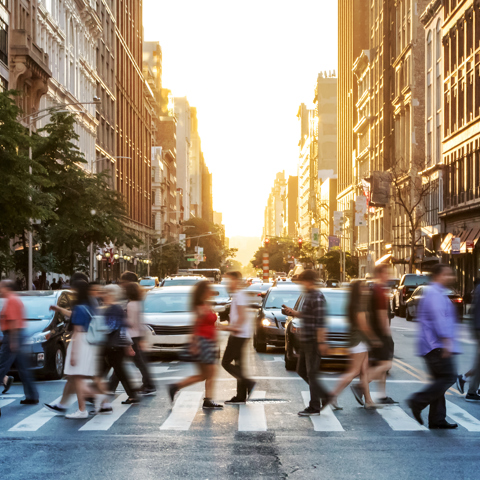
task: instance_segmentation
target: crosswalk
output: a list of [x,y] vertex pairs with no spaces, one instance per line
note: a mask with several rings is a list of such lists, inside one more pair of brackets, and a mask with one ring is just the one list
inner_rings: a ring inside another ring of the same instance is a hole
[[[402,406],[395,405],[372,411],[366,415],[357,407],[349,407],[337,412],[328,407],[318,416],[311,417],[305,421],[296,417],[299,405],[308,406],[310,398],[308,391],[300,391],[298,399],[280,402],[269,399],[267,390],[257,390],[247,404],[238,406],[225,406],[223,411],[208,412],[221,420],[231,432],[258,432],[275,431],[280,428],[305,429],[315,432],[335,432],[339,434],[352,430],[352,418],[355,414],[355,430],[373,431],[382,426],[392,432],[421,432],[432,434],[426,427],[418,424]],[[158,412],[157,404],[161,403],[162,414],[149,418],[147,423],[150,430],[158,433],[165,432],[185,432],[198,429],[201,424],[200,417],[206,413],[202,410],[203,391],[188,389],[180,392],[173,407],[166,404],[166,399],[155,399],[150,406],[123,405],[122,401],[127,398],[125,393],[120,393],[112,403],[113,415],[93,415],[84,420],[66,421],[69,428],[83,432],[110,432],[120,425],[131,425],[132,415],[136,433],[141,434],[138,417],[141,411]],[[2,426],[6,419],[13,420],[9,415],[10,408],[16,407],[23,396],[19,395],[0,396],[0,407],[2,411],[0,422],[0,435],[18,435],[48,430],[48,425],[59,415],[41,406],[35,407],[35,411],[12,425]],[[452,401],[447,401],[447,416],[461,427],[458,431],[469,432],[480,432],[480,420]],[[279,425],[279,419],[290,418],[286,428]],[[59,434],[58,423],[49,432]],[[480,418],[480,409],[473,408],[472,412]],[[77,407],[73,397],[70,404],[72,410]],[[17,409],[12,413],[22,414],[25,410]],[[59,401],[60,397],[52,401]]]

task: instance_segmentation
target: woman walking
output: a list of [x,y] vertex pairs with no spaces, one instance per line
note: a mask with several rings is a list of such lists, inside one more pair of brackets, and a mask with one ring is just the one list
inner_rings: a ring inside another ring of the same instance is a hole
[[330,403],[335,406],[338,395],[358,376],[360,376],[360,383],[351,387],[357,401],[367,409],[373,409],[378,407],[372,399],[369,391],[368,374],[368,355],[369,343],[375,346],[381,343],[370,328],[367,320],[366,311],[367,296],[363,282],[359,281],[352,282],[348,311],[348,315],[350,326],[350,352],[351,360],[349,368],[345,374],[341,376],[338,383],[332,392],[332,400]]
[[199,374],[188,377],[178,383],[169,386],[169,394],[173,403],[176,393],[181,389],[199,382],[205,381],[205,396],[203,404],[203,409],[220,409],[224,406],[216,403],[212,400],[213,396],[214,382],[219,354],[216,338],[217,334],[215,325],[217,320],[217,314],[210,308],[209,301],[213,295],[213,292],[208,281],[201,281],[196,286],[193,293],[192,304],[193,310],[196,318],[190,351],[193,356],[198,359]]

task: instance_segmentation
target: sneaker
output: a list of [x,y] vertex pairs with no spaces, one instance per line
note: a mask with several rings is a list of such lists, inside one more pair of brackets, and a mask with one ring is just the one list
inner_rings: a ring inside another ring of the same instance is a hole
[[223,405],[219,404],[210,400],[211,399],[204,399],[203,406],[202,408],[205,409],[222,409],[223,407]]
[[21,399],[20,404],[25,405],[36,405],[40,402],[39,401],[38,399],[30,399],[26,398],[22,400]]
[[228,405],[242,405],[246,404],[246,400],[239,399],[236,395],[229,400],[225,401],[225,404]]
[[146,396],[151,396],[156,395],[156,389],[154,388],[144,388],[138,392],[139,395]]
[[457,377],[456,384],[457,388],[461,394],[464,394],[464,388],[466,381],[463,375],[458,375]]
[[177,394],[179,390],[177,386],[174,384],[170,384],[172,385],[168,385],[168,390],[170,398],[172,403],[174,403],[176,394]]
[[466,397],[465,395],[465,400],[471,402],[479,402],[480,400],[480,395],[476,394],[478,393],[473,394],[467,393]]
[[76,412],[66,415],[65,418],[70,419],[87,419],[89,415],[87,411],[85,410],[86,411],[77,410]]
[[4,384],[4,389],[2,392],[2,394],[6,394],[9,390],[12,384],[14,379],[12,376],[8,376],[7,379],[7,380]]
[[61,405],[57,403],[58,404],[44,404],[44,408],[45,407],[51,411],[61,415],[65,415],[67,411],[67,408],[62,406]]
[[377,403],[381,405],[396,405],[400,402],[398,402],[394,400],[390,397],[383,397],[385,398],[380,398]]
[[140,401],[137,397],[131,398],[133,397],[130,397],[120,403],[127,405],[135,404],[139,404],[140,402]]
[[356,400],[362,407],[363,405],[364,407],[365,403],[363,399],[363,393],[362,389],[360,385],[352,385],[350,386],[352,393],[353,393]]
[[309,406],[302,411],[298,412],[298,415],[301,416],[319,416],[320,414],[320,410],[317,410]]
[[113,413],[113,408],[110,406],[103,406],[95,413],[102,415],[108,415]]

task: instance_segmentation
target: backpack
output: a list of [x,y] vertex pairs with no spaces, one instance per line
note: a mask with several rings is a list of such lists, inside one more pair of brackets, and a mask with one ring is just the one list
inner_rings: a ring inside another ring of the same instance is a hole
[[103,315],[93,315],[89,325],[86,338],[88,343],[92,345],[101,346],[107,344],[107,336],[110,332]]

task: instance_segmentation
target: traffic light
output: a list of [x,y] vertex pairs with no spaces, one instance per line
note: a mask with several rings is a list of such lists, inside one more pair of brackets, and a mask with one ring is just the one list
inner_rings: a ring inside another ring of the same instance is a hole
[[300,237],[298,240],[298,245],[300,250],[302,249],[303,243],[303,241]]
[[264,242],[265,249],[266,248],[269,246],[270,242],[269,238],[266,238]]

